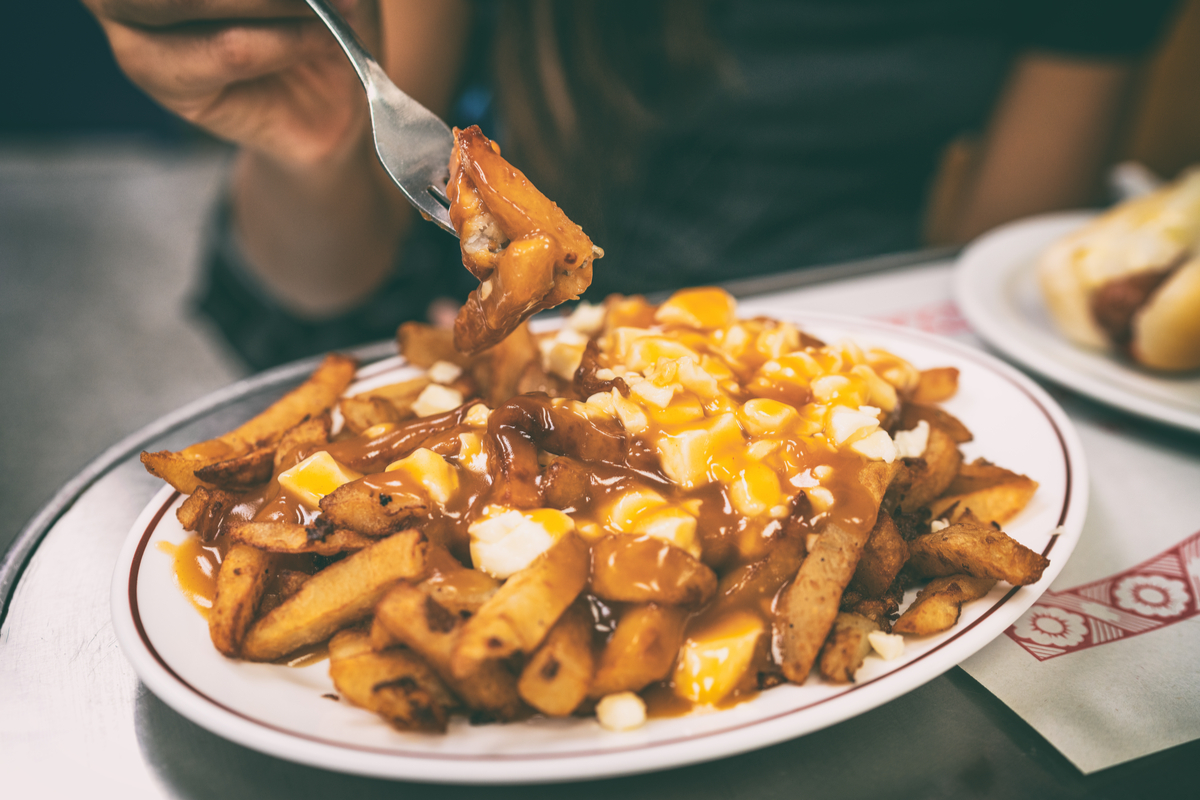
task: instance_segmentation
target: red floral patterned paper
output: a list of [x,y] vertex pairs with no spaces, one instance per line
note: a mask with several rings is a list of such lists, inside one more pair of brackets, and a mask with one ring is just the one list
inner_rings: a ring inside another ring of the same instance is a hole
[[1171,549],[1123,573],[1061,592],[1047,591],[1032,608],[1005,632],[1008,636],[1039,660],[1053,658],[1162,628],[1200,614],[1200,531]]

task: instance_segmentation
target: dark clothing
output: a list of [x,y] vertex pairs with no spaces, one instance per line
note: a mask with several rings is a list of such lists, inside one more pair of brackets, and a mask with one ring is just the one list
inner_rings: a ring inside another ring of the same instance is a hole
[[[586,297],[596,300],[611,292],[644,293],[916,248],[928,186],[943,148],[956,136],[983,128],[1015,56],[1030,49],[1088,58],[1138,56],[1155,44],[1174,1],[1112,2],[941,0],[779,0],[775,2],[729,2],[712,6],[708,23],[730,65],[644,142],[639,179],[631,185],[596,186],[589,210],[577,214],[566,197],[563,206],[606,251]],[[278,309],[263,292],[251,297],[229,260],[210,259],[210,283],[201,305],[253,366],[262,367],[321,350],[391,335],[399,321],[422,317],[428,301],[437,296],[463,297],[475,282],[459,265],[455,241],[431,225],[417,226],[395,276],[364,308],[329,322],[305,323]]]

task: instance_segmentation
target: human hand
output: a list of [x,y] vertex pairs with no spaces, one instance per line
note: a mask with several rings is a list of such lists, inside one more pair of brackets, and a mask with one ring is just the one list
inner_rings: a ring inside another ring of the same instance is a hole
[[[365,97],[348,62],[328,32],[301,0],[82,0],[101,22],[117,61],[130,79],[166,108],[215,135],[285,164],[314,165],[348,153],[365,132],[368,119]],[[332,0],[370,46],[377,38],[377,16],[360,0]]]

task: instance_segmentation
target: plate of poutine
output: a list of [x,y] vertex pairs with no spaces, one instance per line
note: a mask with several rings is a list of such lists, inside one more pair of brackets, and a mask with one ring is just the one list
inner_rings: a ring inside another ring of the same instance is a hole
[[349,359],[329,356],[309,380],[237,430],[181,451],[143,454],[147,468],[168,482],[134,524],[114,574],[111,608],[121,647],[149,689],[184,716],[231,741],[290,760],[349,773],[442,783],[521,783],[578,780],[663,769],[740,753],[803,735],[867,711],[936,677],[1002,634],[1053,582],[1079,538],[1087,503],[1086,465],[1075,431],[1057,403],[1021,373],[979,351],[929,335],[876,322],[768,308],[769,316],[738,321],[734,300],[718,290],[682,290],[660,306],[618,296],[552,324],[526,324],[487,350],[464,356],[443,331],[407,324],[398,334],[400,357],[360,368]]

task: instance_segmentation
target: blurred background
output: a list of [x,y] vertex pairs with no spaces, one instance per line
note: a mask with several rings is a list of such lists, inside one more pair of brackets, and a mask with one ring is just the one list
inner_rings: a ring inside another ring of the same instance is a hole
[[[231,160],[231,150],[165,113],[125,79],[115,65],[99,26],[76,0],[41,0],[9,4],[0,31],[0,235],[0,398],[5,410],[0,430],[0,551],[4,550],[26,522],[64,482],[105,449],[156,418],[241,376],[246,369],[191,308],[203,234]],[[1119,160],[1135,160],[1165,178],[1200,160],[1200,105],[1194,101],[1200,81],[1200,0],[1187,0],[1145,70],[1127,120]],[[949,146],[927,208],[926,237],[930,244],[943,242],[941,215],[952,204],[971,155],[970,139]]]

